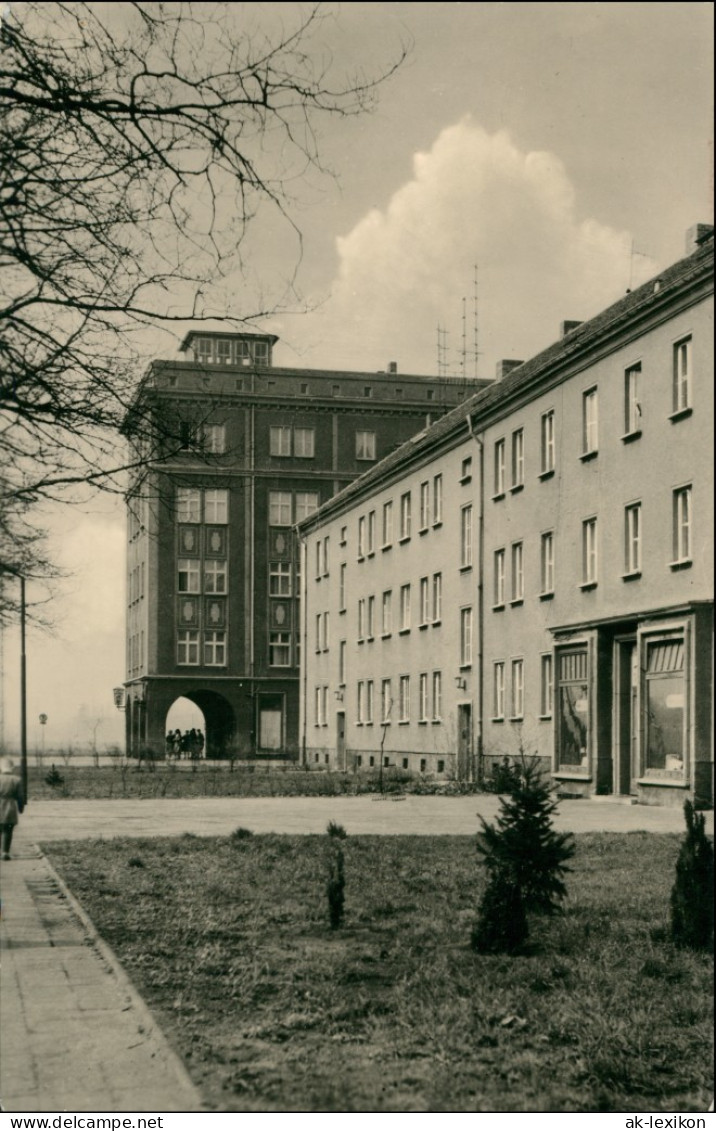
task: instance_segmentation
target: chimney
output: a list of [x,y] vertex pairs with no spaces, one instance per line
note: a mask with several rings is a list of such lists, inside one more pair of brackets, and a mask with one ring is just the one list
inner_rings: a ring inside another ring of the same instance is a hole
[[685,254],[689,255],[696,251],[704,242],[713,236],[714,226],[703,223],[697,223],[688,229],[686,233],[685,250]]
[[523,364],[523,359],[501,359],[496,366],[496,380],[499,381],[505,378],[509,373]]
[[398,374],[398,364],[394,361],[390,361],[387,366],[387,370],[388,374]]
[[561,322],[560,327],[560,338],[563,338],[581,325],[582,325],[582,321],[578,320],[566,320]]

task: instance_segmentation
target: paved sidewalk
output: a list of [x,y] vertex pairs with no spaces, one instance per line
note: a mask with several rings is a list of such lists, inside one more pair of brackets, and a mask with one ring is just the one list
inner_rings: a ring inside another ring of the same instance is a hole
[[[369,796],[245,798],[137,799],[31,801],[22,820],[21,831],[36,843],[64,839],[165,836],[189,833],[200,836],[228,835],[241,825],[259,833],[322,834],[330,820],[343,824],[350,835],[472,835],[479,827],[478,813],[491,820],[499,809],[499,798],[490,794],[447,797],[410,795],[400,798]],[[682,809],[634,805],[616,800],[562,800],[555,820],[556,828],[577,832],[629,832],[641,830],[659,833],[683,833],[685,828]],[[706,814],[707,830],[713,831],[713,812]]]
[[0,1101],[5,1112],[169,1112],[202,1110],[201,1100],[182,1065],[111,951],[97,938],[92,926],[39,850],[20,832],[12,861],[0,864],[2,919],[0,926],[0,1031],[3,1037],[0,1064]]

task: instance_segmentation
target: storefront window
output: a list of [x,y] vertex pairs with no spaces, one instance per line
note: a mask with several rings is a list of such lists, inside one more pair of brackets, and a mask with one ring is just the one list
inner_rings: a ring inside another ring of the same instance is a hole
[[559,654],[559,687],[558,702],[559,714],[557,735],[558,743],[558,766],[560,770],[586,771],[588,767],[588,729],[589,725],[588,692],[588,658],[586,648]]
[[684,730],[685,708],[684,647],[682,639],[675,639],[647,644],[645,687],[645,767],[647,771],[662,771],[681,776],[684,768]]

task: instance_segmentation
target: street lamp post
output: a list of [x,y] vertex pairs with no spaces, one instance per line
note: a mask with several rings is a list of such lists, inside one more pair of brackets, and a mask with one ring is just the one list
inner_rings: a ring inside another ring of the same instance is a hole
[[26,613],[25,578],[17,569],[4,563],[0,563],[0,573],[8,573],[19,578],[20,584],[20,628],[21,640],[20,663],[20,743],[21,773],[23,792],[26,802],[28,797],[27,739],[27,698],[26,675]]

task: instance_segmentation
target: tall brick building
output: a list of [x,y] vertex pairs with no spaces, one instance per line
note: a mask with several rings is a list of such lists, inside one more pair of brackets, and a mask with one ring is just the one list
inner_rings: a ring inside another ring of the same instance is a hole
[[269,756],[299,754],[300,564],[295,526],[355,478],[488,382],[400,375],[392,362],[386,372],[367,373],[303,370],[273,366],[274,335],[212,332],[189,332],[181,360],[156,362],[148,370],[126,424],[130,441],[147,443],[147,424],[155,426],[159,456],[135,482],[128,504],[128,585],[126,703],[127,750],[136,756],[142,748],[163,751],[167,713],[179,696],[190,699],[204,714],[208,755]]

